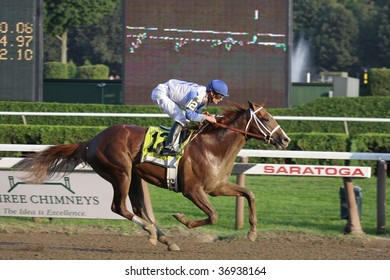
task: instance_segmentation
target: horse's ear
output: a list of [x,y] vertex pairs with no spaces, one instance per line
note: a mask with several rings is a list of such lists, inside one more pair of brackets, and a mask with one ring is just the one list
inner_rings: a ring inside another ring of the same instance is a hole
[[254,103],[248,100],[249,107],[254,111],[258,109],[259,107],[263,107],[263,104],[260,104]]
[[253,110],[255,110],[254,107],[254,103],[248,100],[249,107]]
[[259,104],[255,103],[252,102],[248,100],[249,107],[253,110],[256,110],[257,108],[265,106],[265,100],[264,102]]

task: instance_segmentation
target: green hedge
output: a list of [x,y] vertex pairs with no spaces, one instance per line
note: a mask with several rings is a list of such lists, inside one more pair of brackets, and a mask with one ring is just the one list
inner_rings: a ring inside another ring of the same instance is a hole
[[[367,133],[363,134],[358,134],[355,138],[351,140],[351,145],[350,152],[361,152],[384,153],[390,153],[390,134],[384,134]],[[352,160],[350,165],[358,165],[371,166],[373,169],[373,174],[376,174],[377,162],[373,161],[360,161]],[[388,175],[390,175],[390,168],[387,168]]]
[[77,67],[76,78],[89,79],[108,79],[109,73],[109,67],[105,65],[100,64],[96,65],[88,65]]
[[[107,127],[92,126],[92,127],[85,126],[81,127],[73,126],[60,126],[38,125],[8,125],[0,124],[0,129],[2,132],[0,135],[0,143],[7,144],[69,144],[88,140],[96,136],[101,131]],[[9,157],[20,156],[22,152],[0,152],[1,157]]]
[[59,62],[47,62],[43,64],[43,78],[48,79],[67,79],[68,77],[68,68],[67,64]]
[[368,80],[369,90],[370,94],[374,96],[390,96],[390,69],[384,68],[373,68],[369,70],[369,76]]
[[288,115],[305,116],[315,116],[338,117],[346,117],[389,118],[390,116],[390,97],[379,96],[375,97],[371,96],[365,97],[335,97],[331,98],[325,97],[316,99],[312,102],[301,105],[290,110]]
[[66,144],[89,140],[95,136],[101,131],[106,128],[105,126],[101,127],[97,126],[88,127],[88,126],[79,127],[73,126],[59,126],[37,125],[0,125],[1,132],[0,137],[0,142],[7,144]]
[[[309,151],[329,151],[344,152],[349,150],[349,138],[346,134],[324,133],[287,133],[291,140],[288,150]],[[263,162],[282,163],[305,164],[329,164],[342,165],[346,163],[342,160],[334,160],[326,159],[322,160],[314,159],[289,159],[267,158],[256,159],[252,158],[250,162]],[[251,140],[246,143],[244,149],[271,150],[275,148],[272,146],[264,143],[261,141]]]
[[[321,122],[317,121],[279,121],[279,123],[286,132],[293,132],[291,133],[299,132],[303,132],[307,133],[311,132],[330,133],[346,133],[344,122],[340,121],[325,121]],[[390,133],[390,123],[362,122],[352,122],[347,122],[347,127],[349,134],[353,135],[358,134],[363,132],[370,133],[375,133],[386,132]]]
[[[292,109],[287,108],[279,109],[270,107],[269,112],[275,116],[318,116],[341,117],[380,118],[390,118],[390,97],[362,97],[356,98],[337,97],[333,98],[319,98],[310,103],[299,106]],[[157,106],[149,105],[140,106],[132,105],[117,105],[83,104],[47,103],[33,102],[18,102],[0,101],[0,111],[41,112],[90,112],[123,113],[159,113],[163,112]],[[26,119],[28,124],[66,125],[107,126],[116,123],[132,123],[145,126],[158,125],[163,125],[168,126],[172,124],[171,118],[119,118],[97,117],[54,117],[42,116],[38,117],[28,116]],[[338,133],[345,133],[343,122],[294,121],[278,121],[287,133],[309,132]],[[367,133],[383,133],[390,132],[390,123],[348,122],[348,127],[350,134]],[[19,116],[4,116],[0,115],[0,123],[7,124],[22,124],[24,120]],[[211,106],[207,109],[211,113],[220,113],[220,107]]]
[[75,64],[73,60],[72,60],[68,62],[67,67],[68,73],[68,77],[69,79],[73,79],[76,78],[77,69],[77,65]]
[[43,64],[43,79],[66,79],[70,78],[93,79],[108,79],[109,73],[109,67],[105,65],[101,64],[93,65],[86,65],[78,67],[77,68],[76,64],[72,61],[67,64],[59,62],[47,62]]
[[[377,118],[390,118],[390,97],[358,97],[354,98],[348,97],[319,98],[310,103],[305,104],[292,109],[270,109],[273,115],[308,116],[339,117]],[[311,132],[336,133],[345,133],[344,122],[293,121],[278,121],[286,132]],[[390,123],[348,122],[348,129],[350,134],[367,133],[367,132],[390,133]]]
[[[365,97],[353,98],[339,97],[337,98],[319,98],[312,102],[292,109],[280,109],[270,108],[269,112],[275,116],[318,116],[341,117],[380,118],[390,118],[390,97]],[[39,112],[91,112],[114,113],[159,113],[163,112],[157,106],[149,105],[140,106],[124,105],[78,104],[51,103],[33,102],[18,102],[0,101],[0,111]],[[25,119],[28,124],[32,124],[76,126],[108,126],[117,123],[130,123],[145,126],[156,126],[160,125],[169,126],[174,122],[169,118],[124,118],[102,117],[69,117],[35,116],[26,116]],[[279,123],[287,133],[307,133],[311,132],[332,133],[345,133],[344,122],[293,121],[281,121]],[[366,133],[390,133],[390,123],[348,122],[348,130],[351,135]],[[23,120],[21,116],[6,116],[0,115],[0,124],[23,124]],[[211,106],[207,109],[211,113],[220,113],[220,107]]]
[[[347,97],[336,97],[334,98],[319,98],[312,102],[292,109],[286,108],[281,109],[275,108],[268,109],[270,113],[276,116],[315,116],[377,118],[390,118],[390,97],[359,97],[355,98]],[[33,112],[90,112],[113,113],[159,113],[163,112],[157,106],[149,105],[117,105],[83,104],[47,103],[39,102],[18,102],[0,101],[0,111]],[[101,117],[63,117],[41,116],[25,116],[27,124],[91,126],[108,126],[117,123],[130,123],[145,126],[156,126],[160,125],[169,126],[174,122],[169,118],[123,118]],[[311,132],[332,133],[345,133],[344,122],[296,121],[281,121],[279,123],[287,133],[307,133]],[[348,122],[348,130],[351,135],[366,133],[385,133],[390,131],[390,123]],[[23,120],[21,116],[6,116],[0,115],[0,123],[5,124],[23,124]],[[217,106],[209,106],[208,111],[213,114],[221,112],[221,108]]]
[[[103,113],[162,113],[161,109],[153,105],[134,106],[128,105],[112,105],[90,104],[70,104],[58,103],[28,102],[16,102],[0,101],[0,111],[31,112],[90,112],[94,113],[98,112]],[[64,117],[42,116],[25,116],[27,124],[36,125],[42,124],[47,125],[92,126],[107,126],[119,123],[134,124],[144,126],[157,126],[161,125],[168,126],[172,125],[173,121],[171,118],[137,118],[109,117]],[[23,120],[21,116],[8,116],[0,115],[0,124],[23,124]],[[219,112],[219,108],[215,107],[209,107],[208,111],[213,114]]]

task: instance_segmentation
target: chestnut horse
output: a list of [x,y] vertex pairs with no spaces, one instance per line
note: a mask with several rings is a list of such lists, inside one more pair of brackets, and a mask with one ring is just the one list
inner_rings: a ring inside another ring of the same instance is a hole
[[[211,204],[207,195],[216,196],[242,196],[247,199],[249,206],[249,217],[250,229],[248,233],[248,238],[253,241],[257,238],[256,221],[255,198],[251,190],[242,187],[228,181],[237,155],[248,139],[255,138],[262,139],[280,149],[287,147],[290,140],[270,114],[260,105],[249,102],[249,107],[231,103],[230,108],[226,107],[222,116],[217,118],[218,122],[214,124],[209,124],[202,128],[187,145],[178,167],[178,189],[184,196],[190,200],[206,214],[207,218],[196,220],[189,220],[182,212],[174,215],[177,220],[189,228],[213,224],[217,221],[218,214]],[[149,233],[149,241],[155,245],[158,241],[168,246],[168,250],[179,250],[178,246],[167,238],[164,234],[148,216],[145,208],[143,194],[141,186],[141,179],[162,188],[168,188],[166,180],[166,168],[147,162],[141,162],[141,152],[145,135],[147,128],[133,125],[112,125],[89,141],[73,144],[55,145],[43,151],[32,154],[13,167],[20,169],[29,169],[28,177],[36,182],[42,181],[51,177],[57,172],[71,173],[79,164],[89,164],[95,172],[112,184],[114,191],[113,201],[111,207],[112,211],[139,225]],[[132,207],[132,212],[126,207],[126,197],[129,196]]]

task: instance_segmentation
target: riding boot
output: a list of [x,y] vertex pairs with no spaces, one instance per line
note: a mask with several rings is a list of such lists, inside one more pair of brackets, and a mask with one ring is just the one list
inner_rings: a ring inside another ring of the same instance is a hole
[[166,145],[163,149],[160,154],[166,156],[175,156],[179,153],[178,152],[175,146],[177,146],[175,144],[177,140],[180,136],[183,127],[180,123],[176,122],[175,122],[171,128],[167,139]]

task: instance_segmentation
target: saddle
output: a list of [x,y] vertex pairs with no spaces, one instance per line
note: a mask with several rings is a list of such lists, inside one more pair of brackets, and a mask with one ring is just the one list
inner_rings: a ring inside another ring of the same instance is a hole
[[168,189],[178,192],[177,179],[177,169],[179,162],[183,155],[184,148],[189,141],[191,137],[192,133],[187,130],[182,132],[181,136],[179,140],[179,153],[175,156],[164,156],[160,154],[161,151],[165,145],[169,132],[169,128],[163,127],[149,127],[146,133],[142,149],[142,153],[141,162],[149,162],[166,168],[166,177]]

